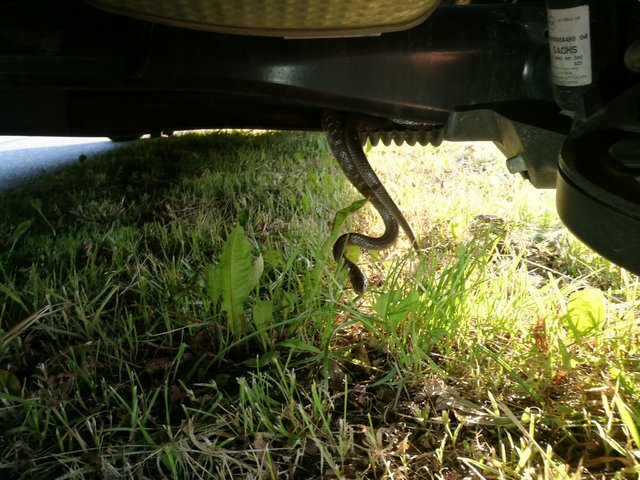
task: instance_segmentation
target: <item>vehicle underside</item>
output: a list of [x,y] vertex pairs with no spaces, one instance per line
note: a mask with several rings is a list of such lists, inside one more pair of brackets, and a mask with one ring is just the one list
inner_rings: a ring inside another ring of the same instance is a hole
[[207,128],[251,128],[320,130],[325,112],[336,112],[356,127],[360,141],[437,145],[443,141],[494,141],[505,156],[509,171],[523,175],[537,188],[557,188],[557,210],[568,228],[600,254],[635,273],[640,273],[640,5],[634,0],[462,1],[414,1],[401,8],[393,2],[347,2],[208,1],[82,0],[13,0],[4,2],[0,19],[0,134],[135,137],[146,133]]

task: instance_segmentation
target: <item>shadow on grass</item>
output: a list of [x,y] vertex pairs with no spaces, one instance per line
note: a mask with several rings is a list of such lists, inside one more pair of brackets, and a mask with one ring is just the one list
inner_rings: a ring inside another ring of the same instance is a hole
[[[255,135],[239,132],[218,132],[206,134],[190,134],[170,138],[142,140],[122,149],[101,154],[89,159],[81,155],[78,162],[42,176],[26,184],[0,194],[2,201],[0,208],[0,219],[18,222],[34,217],[34,210],[30,200],[40,198],[43,202],[43,215],[69,212],[77,204],[99,198],[123,199],[128,203],[151,197],[160,200],[167,191],[184,180],[196,178],[213,171],[231,175],[241,173],[246,166],[246,151],[265,150],[286,139],[287,133],[272,133]],[[64,221],[72,220],[65,216]]]

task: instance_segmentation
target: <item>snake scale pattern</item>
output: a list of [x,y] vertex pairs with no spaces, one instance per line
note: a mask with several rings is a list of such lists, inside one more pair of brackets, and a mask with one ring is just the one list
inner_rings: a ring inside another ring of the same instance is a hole
[[350,281],[356,293],[361,293],[367,288],[367,279],[359,267],[345,256],[346,246],[351,245],[363,248],[376,250],[386,248],[395,243],[401,227],[415,248],[417,248],[416,238],[409,224],[373,170],[367,159],[362,147],[359,136],[359,125],[357,121],[346,117],[336,112],[324,112],[322,119],[322,126],[331,148],[332,152],[349,181],[375,208],[384,222],[385,231],[381,237],[372,237],[359,233],[351,232],[341,235],[333,246],[333,254],[336,262],[342,262],[348,271]]

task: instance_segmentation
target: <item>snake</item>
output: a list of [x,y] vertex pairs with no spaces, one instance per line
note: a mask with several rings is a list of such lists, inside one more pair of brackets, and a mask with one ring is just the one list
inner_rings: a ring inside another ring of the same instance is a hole
[[351,245],[363,248],[377,250],[386,248],[394,244],[398,237],[400,227],[404,231],[414,248],[418,249],[416,238],[407,220],[389,194],[371,166],[362,147],[359,134],[360,123],[356,117],[347,118],[338,112],[328,111],[322,114],[322,126],[333,154],[342,170],[349,181],[363,197],[371,203],[382,219],[385,227],[384,233],[379,237],[373,237],[361,233],[351,232],[341,235],[334,244],[333,249],[334,260],[347,268],[350,281],[355,292],[361,294],[366,290],[367,284],[366,277],[359,267],[345,256],[346,247]]

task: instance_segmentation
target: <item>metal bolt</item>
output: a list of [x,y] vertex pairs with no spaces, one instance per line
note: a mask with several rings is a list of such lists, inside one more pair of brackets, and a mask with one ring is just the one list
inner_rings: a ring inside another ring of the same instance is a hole
[[524,172],[528,170],[525,159],[520,154],[514,155],[516,156],[511,157],[506,160],[506,165],[509,172],[513,174]]

